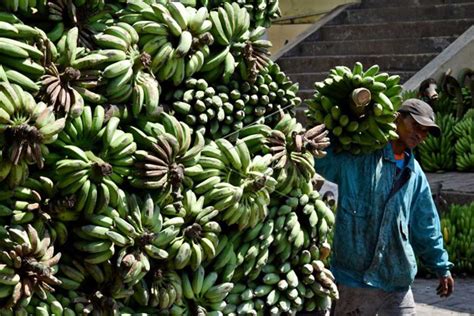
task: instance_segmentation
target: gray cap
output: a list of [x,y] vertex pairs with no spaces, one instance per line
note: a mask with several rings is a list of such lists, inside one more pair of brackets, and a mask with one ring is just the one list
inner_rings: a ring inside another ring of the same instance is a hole
[[429,130],[432,135],[438,137],[441,133],[439,126],[435,122],[435,115],[433,110],[430,105],[423,101],[418,99],[412,98],[413,99],[408,99],[403,102],[398,112],[405,113],[409,113],[417,123],[423,126],[429,127]]

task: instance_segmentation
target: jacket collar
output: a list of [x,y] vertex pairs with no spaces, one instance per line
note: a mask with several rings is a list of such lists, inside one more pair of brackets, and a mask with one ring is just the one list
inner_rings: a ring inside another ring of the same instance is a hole
[[[391,162],[395,164],[396,163],[391,143],[390,142],[384,147],[383,152],[383,159]],[[407,164],[407,167],[413,172],[415,168],[414,161],[414,155],[412,150],[408,149],[407,148],[406,152],[409,156],[409,160]]]

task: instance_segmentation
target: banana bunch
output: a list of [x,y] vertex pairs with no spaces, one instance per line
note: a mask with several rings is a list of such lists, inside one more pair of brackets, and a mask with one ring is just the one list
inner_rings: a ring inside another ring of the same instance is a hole
[[[314,190],[306,190],[306,194],[300,190],[296,189],[292,196],[282,200],[279,202],[275,201],[270,211],[275,222],[275,242],[276,248],[272,252],[280,258],[289,258],[296,252],[300,251],[301,248],[308,249],[312,244],[321,246],[326,240],[335,222],[335,216],[333,212],[321,198],[318,192]],[[314,259],[319,259],[321,255],[317,255]],[[322,248],[320,252],[324,252]]]
[[[267,264],[270,256],[270,246],[273,244],[274,238],[273,234],[274,230],[274,219],[267,219],[263,222],[260,222],[254,227],[247,230],[239,239],[233,238],[233,247],[235,247],[236,263],[237,267],[234,269],[232,281],[240,281],[247,280],[254,281],[259,277],[263,267]],[[218,265],[219,261],[216,261],[214,267]]]
[[238,133],[238,137],[241,141],[245,142],[248,148],[251,155],[259,154],[263,154],[263,149],[272,130],[269,126],[259,123],[249,125],[242,128]]
[[[162,219],[159,208],[154,206],[154,201],[147,195],[142,203],[135,195],[129,195],[128,200],[130,214],[124,215],[113,209],[109,208],[103,213],[86,216],[86,224],[76,230],[76,234],[80,239],[73,245],[80,251],[88,254],[83,258],[86,263],[95,264],[108,261],[120,247],[116,264],[125,284],[135,285],[150,269],[150,258],[162,260],[167,258],[167,252],[160,248],[162,242],[157,237],[162,229]],[[164,232],[161,239],[170,237]],[[173,231],[172,239],[177,235]]]
[[237,258],[234,246],[237,247],[239,243],[236,241],[242,237],[242,232],[232,230],[232,231],[226,234],[221,234],[219,237],[218,247],[216,247],[216,255],[211,261],[203,262],[203,267],[209,270],[210,269],[215,272],[219,274],[219,279],[223,282],[230,282],[235,280],[234,276],[235,270],[237,267]]
[[436,120],[442,131],[442,135],[440,137],[436,137],[429,135],[417,148],[420,159],[420,162],[424,170],[432,172],[442,170],[446,171],[455,169],[455,145],[453,148],[453,144],[456,143],[456,136],[454,132],[454,127],[457,121],[452,114],[445,114],[437,113]]
[[299,92],[299,84],[291,81],[280,69],[279,64],[271,63],[256,75],[254,81],[250,78],[246,79],[247,75],[241,73],[245,81],[237,82],[231,82],[231,86],[237,90],[233,92],[237,99],[241,99],[241,101],[235,101],[235,103],[244,103],[243,109],[245,113],[245,117],[243,121],[245,125],[250,125],[251,123],[258,122],[264,123],[272,127],[279,121],[279,117],[276,113],[282,112],[289,113],[301,103],[301,99],[295,95]]
[[250,82],[253,84],[258,73],[271,64],[269,49],[272,45],[270,41],[262,39],[266,30],[264,27],[257,27],[254,29],[250,29],[248,20],[250,16],[244,8],[239,8],[238,4],[234,2],[233,3],[225,2],[222,6],[218,7],[211,11],[210,18],[213,24],[211,31],[216,41],[221,46],[218,50],[213,52],[206,60],[201,72],[203,77],[210,82],[212,82],[222,79],[224,83],[228,83],[235,72],[240,73],[242,79]]
[[152,267],[151,271],[133,287],[133,292],[132,299],[141,307],[148,307],[155,308],[150,313],[154,312],[158,309],[163,311],[168,309],[176,303],[181,301],[183,297],[183,293],[181,277],[174,270],[170,270],[160,267]]
[[130,167],[134,162],[134,154],[137,148],[132,134],[124,132],[118,128],[120,121],[117,117],[112,117],[105,123],[105,109],[101,106],[96,106],[93,113],[90,107],[86,106],[82,114],[69,122],[54,144],[58,148],[50,161],[55,168],[55,176],[56,184],[62,195],[76,195],[76,200],[75,210],[87,214],[99,213],[110,205],[117,208],[122,214],[126,213],[127,203],[124,191],[119,187],[131,173]]
[[79,46],[79,27],[73,27],[63,34],[56,47],[48,38],[44,39],[46,54],[46,73],[40,78],[41,88],[38,96],[49,105],[54,107],[55,112],[64,115],[71,115],[73,118],[78,116],[82,113],[85,102],[100,104],[105,102],[105,97],[98,93],[97,89],[102,84],[101,71],[105,69],[105,61],[112,62],[115,60],[124,58],[122,51],[112,50],[104,50],[99,53],[93,52],[89,53],[85,48]]
[[[279,0],[260,0],[256,1],[248,0],[244,0],[242,1],[235,1],[239,6],[246,9],[250,16],[250,27],[253,28],[259,27],[263,27],[267,28],[271,26],[271,20],[275,19],[281,16],[281,12],[279,8]],[[200,0],[198,1],[181,1],[193,6],[200,5],[205,6],[210,9],[225,5],[226,1],[222,0]]]
[[6,0],[2,2],[1,6],[7,11],[13,12],[17,12],[22,14],[29,15],[33,14],[36,11],[43,13],[46,11],[47,6],[47,0],[27,1],[29,0]]
[[319,158],[323,157],[327,154],[324,150],[330,145],[330,140],[327,136],[329,132],[326,128],[324,124],[320,124],[313,127],[308,130],[301,136],[301,140],[295,137],[295,141],[299,144],[301,143],[303,147],[313,154],[314,157]]
[[[117,225],[116,222],[127,223],[124,219],[120,220],[120,217],[115,209],[108,208],[107,210],[100,214],[92,214],[86,216],[86,221],[83,226],[76,226],[73,231],[77,237],[73,245],[82,255],[84,262],[93,265],[103,263],[110,260],[117,250],[115,246],[116,244],[123,245],[133,244],[133,236],[126,237],[114,230]],[[143,258],[138,252],[137,257]],[[122,255],[119,264],[120,264],[124,255]],[[117,243],[122,242],[122,244]]]
[[236,90],[231,93],[229,88],[224,85],[217,86],[209,85],[207,81],[203,79],[190,78],[186,80],[184,89],[178,89],[167,97],[171,109],[174,116],[180,120],[185,122],[195,130],[202,132],[205,137],[211,139],[216,139],[228,135],[232,132],[241,129],[244,125],[242,121],[245,116],[243,109],[243,103],[238,100],[240,94]]
[[188,266],[195,272],[203,262],[210,261],[216,254],[216,250],[218,246],[221,229],[220,225],[214,218],[218,215],[219,211],[210,206],[204,208],[204,196],[197,197],[193,191],[187,190],[184,195],[183,204],[177,215],[176,214],[175,208],[172,204],[165,207],[163,211],[166,215],[163,222],[164,227],[173,232],[173,236],[169,239],[167,237],[167,250],[169,254],[169,264],[173,269],[180,270]]
[[[163,219],[160,212],[160,208],[154,204],[152,197],[147,194],[141,202],[136,195],[130,195],[128,198],[130,214],[123,218],[97,215],[93,215],[90,219],[92,223],[109,229],[106,235],[113,245],[121,248],[118,255],[116,264],[125,284],[129,284],[132,286],[137,283],[147,274],[151,267],[150,261],[154,259],[159,260],[164,260],[168,258],[168,252],[162,248],[167,246],[170,241],[177,236],[179,230],[173,228],[162,231],[163,225]],[[87,241],[80,245],[90,250],[90,243]]]
[[[130,181],[131,185],[138,188],[155,189],[160,189],[161,200],[166,200],[170,193],[174,202],[179,202],[182,198],[182,193],[183,187],[192,187],[193,183],[191,176],[203,170],[197,166],[201,151],[204,146],[204,138],[202,134],[198,133],[190,134],[193,132],[188,125],[179,121],[174,117],[166,113],[162,112],[159,117],[159,123],[153,123],[146,121],[138,121],[139,128],[132,128],[132,132],[140,145],[140,149],[135,152],[136,163],[134,164],[135,170]],[[194,135],[194,141],[191,147],[191,144]]]
[[3,12],[0,18],[0,81],[10,82],[18,84],[23,88],[33,93],[38,92],[39,87],[36,82],[39,77],[45,73],[45,69],[42,64],[44,55],[40,39],[41,30],[24,24],[21,20],[11,13]]
[[244,6],[248,11],[251,17],[251,27],[257,27],[262,26],[266,28],[270,28],[272,20],[281,17],[281,12],[279,8],[279,0],[257,0],[256,2],[252,1],[246,0]]
[[261,285],[258,285],[254,282],[249,282],[245,284],[243,283],[235,283],[233,288],[229,294],[226,299],[226,306],[223,311],[224,315],[264,315],[265,309],[265,301],[256,295],[256,293],[260,294],[265,287]]
[[209,16],[211,27],[210,31],[217,45],[213,45],[214,51],[207,56],[199,73],[209,82],[213,82],[221,78],[227,83],[235,71],[239,61],[235,59],[241,56],[246,43],[249,39],[250,16],[244,8],[240,8],[238,4],[234,2],[231,3],[225,2],[222,7],[217,7],[209,12]]
[[103,31],[109,25],[113,23],[114,19],[113,14],[121,9],[121,6],[110,2],[106,4],[104,0],[96,0],[88,1],[80,0],[76,1],[60,0],[51,0],[47,2],[48,19],[53,23],[47,31],[48,38],[52,41],[56,43],[65,33],[69,31],[68,27],[74,28],[78,27],[78,44],[82,47],[92,50],[96,47],[94,43],[94,35]]
[[157,77],[160,82],[168,81],[177,87],[186,78],[188,78],[201,69],[209,52],[209,47],[213,42],[213,38],[209,31],[213,25],[208,19],[208,10],[204,7],[199,8],[187,7],[180,2],[172,2],[147,4],[146,2],[134,1],[127,3],[127,8],[120,14],[119,20],[130,22],[140,36],[139,46],[141,51],[151,56],[150,69]]
[[474,203],[469,203],[471,204],[459,205],[453,204],[441,220],[441,224],[443,237],[446,247],[450,254],[450,260],[455,264],[454,271],[461,273],[466,273],[470,274],[474,273],[474,269],[472,264],[474,256],[474,252],[471,245],[474,240],[474,237],[471,228],[474,222]]
[[312,98],[307,100],[308,108],[306,115],[312,121],[318,123],[324,123],[334,141],[335,151],[349,151],[354,154],[366,153],[383,147],[391,140],[398,138],[395,122],[396,112],[402,101],[401,92],[403,87],[399,84],[400,78],[397,74],[392,76],[383,72],[379,73],[379,65],[374,65],[364,71],[363,65],[357,61],[352,70],[345,66],[337,66],[329,71],[329,76],[324,81],[315,83],[315,92]]
[[253,291],[253,295],[257,298],[265,302],[265,309],[272,315],[277,315],[287,313],[292,314],[303,309],[304,298],[301,295],[301,291],[302,285],[297,274],[289,262],[284,263],[280,265],[267,264],[263,269],[263,274],[260,285]]
[[463,119],[456,124],[454,128],[454,133],[456,134],[457,138],[454,148],[456,155],[456,164],[457,170],[462,171],[467,171],[474,170],[474,148],[473,144],[474,136],[474,118],[468,117]]
[[59,265],[58,279],[61,281],[60,287],[67,292],[57,295],[57,299],[65,306],[76,309],[76,313],[82,314],[82,309],[87,308],[87,313],[91,313],[95,308],[99,308],[104,303],[103,307],[111,308],[116,305],[118,300],[125,298],[129,298],[134,292],[131,288],[125,287],[116,267],[109,261],[98,264],[91,264],[83,261],[81,257],[75,255],[74,257],[66,256],[61,261]]
[[[113,52],[118,51],[117,58],[112,62],[106,59],[105,61],[110,62],[103,70],[101,76],[108,82],[104,87],[104,94],[107,98],[109,102],[116,104],[131,102],[132,112],[133,116],[137,117],[145,107],[147,116],[153,117],[157,115],[157,111],[161,89],[159,84],[152,74],[148,72],[151,62],[151,55],[145,51],[141,53],[138,46],[139,39],[139,35],[133,26],[124,22],[119,22],[108,27],[101,33],[95,36],[96,43],[99,48],[109,52]],[[96,55],[101,58],[105,55],[99,50]]]
[[242,313],[250,313],[254,309],[257,315],[264,315],[267,311],[272,315],[278,315],[284,313],[288,313],[292,314],[301,311],[306,311],[325,310],[330,304],[329,295],[337,299],[338,295],[332,274],[329,270],[325,268],[321,261],[311,260],[308,250],[301,252],[301,256],[295,258],[291,261],[298,261],[293,264],[287,261],[281,264],[277,265],[270,263],[263,267],[263,274],[259,283],[247,287],[237,283],[233,291],[227,298],[228,303],[226,313],[230,312],[238,315]]
[[[125,315],[148,314],[195,315],[280,314],[326,307],[335,294],[331,277],[318,261],[325,262],[330,252],[328,239],[335,218],[313,187],[313,156],[322,156],[329,140],[323,124],[306,131],[293,118],[293,108],[301,103],[297,86],[269,58],[270,41],[264,39],[265,27],[278,13],[278,0],[241,1],[95,0],[5,0],[0,5],[0,222],[0,305],[5,315]],[[290,195],[272,194],[276,187]],[[62,255],[55,253],[53,246],[60,246]]]
[[[18,84],[24,89],[32,93],[38,92],[39,87],[35,80],[45,71],[41,65],[41,61],[44,56],[40,45],[36,39],[33,39],[13,36],[1,31],[0,36],[0,57],[2,61],[0,64],[0,81],[10,82]],[[8,24],[8,20],[14,23],[22,23],[19,19],[12,14],[5,13],[5,17],[0,17],[0,23],[4,23],[7,28],[9,26],[12,32],[18,31],[14,24]]]
[[171,310],[171,314],[176,315],[202,315],[213,314],[222,315],[222,313],[215,313],[223,310],[226,306],[225,299],[234,286],[234,283],[228,282],[218,283],[218,274],[215,272],[206,273],[205,269],[201,266],[191,275],[186,272],[181,275],[183,292],[183,305],[174,305]]
[[[315,174],[314,163],[314,158],[312,152],[306,150],[305,142],[308,142],[303,135],[304,130],[301,124],[296,122],[296,118],[294,118],[289,114],[282,114],[280,120],[275,126],[275,128],[266,139],[266,143],[264,148],[264,152],[272,154],[272,158],[273,168],[277,182],[276,190],[280,193],[284,195],[297,188],[300,184],[305,185],[310,181]],[[324,149],[323,145],[327,147],[330,142],[318,142],[318,148]],[[317,134],[319,131],[324,129],[324,125],[320,125],[316,130],[311,130]],[[322,141],[326,140],[323,135]],[[310,133],[305,135],[313,136]]]
[[[274,246],[271,250],[272,255],[271,258],[276,257],[282,261],[289,259],[292,255],[296,253],[309,243],[309,234],[301,225],[302,222],[296,213],[292,211],[290,205],[285,204],[277,208],[274,221],[275,222],[274,229]],[[293,203],[293,199],[292,201],[289,203]]]
[[244,47],[242,53],[242,59],[238,65],[241,78],[252,83],[254,83],[258,74],[267,67],[273,64],[270,58],[270,53],[269,49],[273,46],[269,40],[261,39],[265,35],[266,29],[260,26],[250,31],[249,38]]
[[221,219],[229,225],[238,224],[240,229],[248,227],[254,227],[258,222],[266,217],[270,193],[274,190],[276,183],[275,179],[271,176],[273,170],[269,167],[271,160],[271,155],[250,157],[250,153],[245,142],[238,140],[235,146],[226,139],[222,138],[205,146],[198,164],[204,169],[193,177],[195,184],[194,191],[198,194],[203,194],[206,201],[222,214]]
[[[62,299],[61,295],[56,296],[48,292],[46,298],[44,300],[34,296],[29,297],[27,306],[26,304],[26,300],[24,306],[22,305],[16,307],[8,310],[2,310],[4,313],[4,315],[76,315],[76,313],[71,309],[67,307],[71,305],[71,303],[69,299],[66,300]],[[61,296],[61,299],[56,298]]]
[[7,189],[0,194],[5,196],[9,195],[9,198],[3,202],[3,216],[9,216],[9,225],[23,225],[30,223],[40,235],[44,235],[46,229],[52,243],[63,245],[66,241],[68,237],[68,229],[62,220],[77,220],[78,217],[72,209],[73,203],[70,198],[59,198],[55,195],[56,191],[53,181],[50,178],[43,176],[27,178],[24,184],[11,190]]
[[2,246],[2,251],[0,254],[0,273],[2,282],[0,282],[0,303],[3,308],[10,308],[22,303],[25,298],[26,300],[34,294],[40,298],[45,299],[48,292],[54,291],[56,286],[62,283],[54,275],[57,271],[57,265],[61,257],[61,253],[55,253],[50,237],[46,234],[42,237],[38,235],[37,231],[29,224],[24,229],[22,226],[12,227],[4,227],[4,230],[1,242]]
[[319,260],[311,260],[308,252],[304,253],[304,250],[298,259],[299,261],[296,268],[298,273],[301,277],[302,284],[303,286],[299,288],[301,294],[306,298],[304,310],[310,311],[319,310],[319,311],[327,309],[331,304],[332,299],[337,300],[339,297],[338,289],[335,283],[335,278],[329,269],[325,268],[324,263]]
[[41,169],[44,165],[44,160],[43,156],[48,152],[47,144],[54,142],[65,125],[65,119],[63,118],[56,120],[51,108],[47,107],[41,102],[37,104],[32,95],[22,89],[19,85],[0,82],[0,120],[3,126],[0,134],[2,138],[1,141],[3,147],[2,156],[2,161],[0,171],[0,180],[6,179],[11,189],[23,183],[28,175],[28,165],[35,164]]

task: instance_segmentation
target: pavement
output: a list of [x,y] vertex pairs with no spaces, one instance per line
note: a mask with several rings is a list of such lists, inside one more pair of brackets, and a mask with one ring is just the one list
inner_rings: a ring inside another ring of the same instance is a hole
[[455,278],[455,283],[454,292],[449,298],[441,298],[435,294],[438,283],[437,279],[425,279],[417,278],[412,287],[417,307],[417,315],[421,316],[425,316],[470,315],[474,315],[474,278]]

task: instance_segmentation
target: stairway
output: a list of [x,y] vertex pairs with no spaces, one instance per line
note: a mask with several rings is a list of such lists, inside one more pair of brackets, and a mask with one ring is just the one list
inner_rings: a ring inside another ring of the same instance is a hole
[[357,61],[362,62],[364,66],[378,64],[382,71],[400,75],[402,83],[407,80],[434,58],[474,23],[474,0],[362,0],[360,4],[354,5],[343,11],[333,19],[311,34],[276,61],[292,80],[300,83],[300,95],[303,100],[312,95],[314,82],[323,80],[331,68],[337,65],[345,65],[351,67]]

